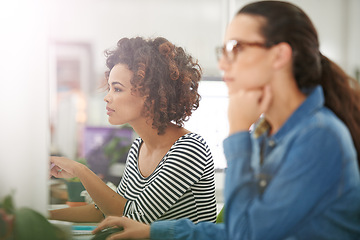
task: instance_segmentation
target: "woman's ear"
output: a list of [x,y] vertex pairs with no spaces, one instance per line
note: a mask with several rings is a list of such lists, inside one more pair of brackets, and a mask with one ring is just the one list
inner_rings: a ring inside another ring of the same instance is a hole
[[289,64],[292,65],[292,50],[291,46],[287,43],[286,42],[282,42],[276,45],[275,45],[273,50],[275,55],[275,60],[273,64],[274,68],[279,69],[284,67],[285,66],[289,66]]

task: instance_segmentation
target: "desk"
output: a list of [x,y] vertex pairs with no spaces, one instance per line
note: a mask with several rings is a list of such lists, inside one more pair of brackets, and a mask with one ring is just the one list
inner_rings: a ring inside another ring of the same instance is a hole
[[[49,220],[49,222],[58,227],[67,233],[67,235],[71,236],[71,238],[69,239],[76,240],[90,240],[94,235],[89,234],[85,235],[80,235],[74,234],[73,228],[77,226],[97,226],[98,223],[77,223],[65,221],[51,220]],[[68,205],[64,204],[51,204],[53,205],[49,205],[48,210],[52,210],[65,208],[69,207]]]
[[[73,228],[77,226],[81,227],[84,226],[97,226],[98,223],[78,223],[63,221],[53,220],[49,220],[49,222],[55,225],[61,229],[66,232],[69,237],[69,240],[90,240],[95,236],[91,234],[83,235],[78,235],[74,234]],[[58,209],[70,207],[68,205],[64,204],[55,204],[53,205],[49,205],[49,210],[53,210]]]
[[87,226],[87,227],[94,226],[94,227],[98,224],[96,223],[76,223],[64,221],[53,220],[49,220],[50,223],[56,226],[64,231],[69,237],[69,239],[76,240],[89,240],[95,236],[90,233],[91,230],[87,231],[90,234],[79,235],[81,234],[75,234],[74,229],[76,227],[82,227],[80,228]]

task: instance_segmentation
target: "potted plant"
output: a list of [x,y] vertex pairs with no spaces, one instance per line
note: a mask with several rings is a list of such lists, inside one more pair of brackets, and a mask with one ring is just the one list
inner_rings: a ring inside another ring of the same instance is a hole
[[[81,196],[81,192],[85,190],[84,186],[83,185],[78,177],[74,177],[74,178],[65,179],[66,187],[67,185],[68,198],[67,205],[71,207],[73,206],[77,206],[86,205],[85,199],[84,196]],[[87,162],[85,158],[80,158],[76,160],[85,165],[87,165]]]
[[45,240],[49,239],[58,240],[63,240],[71,238],[68,234],[56,226],[52,224],[43,216],[39,213],[29,208],[24,207],[17,209],[15,208],[13,203],[12,196],[8,194],[0,203],[0,240],[19,240],[34,239]]
[[125,163],[127,154],[131,147],[131,143],[128,143],[129,139],[125,137],[121,137],[115,136],[109,141],[109,143],[104,146],[104,151],[105,155],[109,158],[110,162],[110,166],[119,162],[121,162]]

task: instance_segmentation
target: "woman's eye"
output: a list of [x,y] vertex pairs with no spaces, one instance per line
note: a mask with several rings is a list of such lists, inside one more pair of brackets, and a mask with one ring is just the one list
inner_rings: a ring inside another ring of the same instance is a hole
[[114,91],[116,92],[120,92],[123,91],[119,88],[114,88]]

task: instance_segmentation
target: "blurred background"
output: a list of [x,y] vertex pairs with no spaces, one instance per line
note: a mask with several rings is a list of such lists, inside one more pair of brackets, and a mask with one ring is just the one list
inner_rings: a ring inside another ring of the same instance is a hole
[[[120,38],[140,36],[149,37],[163,36],[178,45],[183,47],[190,53],[198,59],[204,71],[204,81],[201,89],[204,99],[198,112],[203,112],[207,116],[202,116],[196,111],[188,124],[192,129],[204,134],[213,148],[216,161],[216,168],[223,169],[226,165],[222,155],[221,142],[226,133],[226,115],[222,111],[226,102],[226,91],[220,82],[211,83],[207,80],[221,81],[214,53],[215,47],[222,44],[222,38],[227,24],[241,6],[251,1],[209,0],[184,0],[180,1],[170,0],[107,0],[103,1],[93,0],[79,1],[54,1],[51,7],[49,18],[49,27],[51,93],[51,119],[53,130],[53,147],[72,158],[79,154],[79,144],[83,143],[78,123],[87,126],[108,126],[106,113],[104,114],[105,104],[103,100],[104,93],[98,92],[99,82],[103,77],[105,59],[103,53],[105,49],[114,47]],[[358,75],[360,50],[357,44],[360,40],[359,20],[358,13],[360,9],[358,0],[298,0],[293,2],[303,8],[310,16],[318,29],[323,53],[342,66],[350,74],[354,77]],[[200,111],[208,107],[205,111]]]
[[[105,92],[99,88],[104,79],[105,65],[104,50],[115,47],[118,40],[124,37],[153,37],[162,36],[182,47],[200,61],[204,74],[200,89],[202,101],[185,127],[204,136],[210,146],[215,160],[218,201],[222,202],[223,173],[226,163],[222,153],[222,141],[227,135],[227,92],[218,69],[215,54],[215,47],[221,45],[226,26],[240,7],[252,1],[242,0],[62,0],[18,0],[16,1],[1,1],[0,6],[0,82],[0,106],[1,116],[0,133],[0,198],[15,189],[17,204],[31,206],[44,213],[49,200],[48,189],[48,154],[67,156],[72,159],[86,159],[91,168],[105,179],[117,184],[120,179],[123,167],[125,150],[136,136],[128,127],[111,126],[108,122],[103,99]],[[318,30],[322,53],[338,63],[350,75],[359,80],[360,62],[360,14],[360,0],[290,0],[307,12]],[[39,192],[35,197],[34,188]]]

